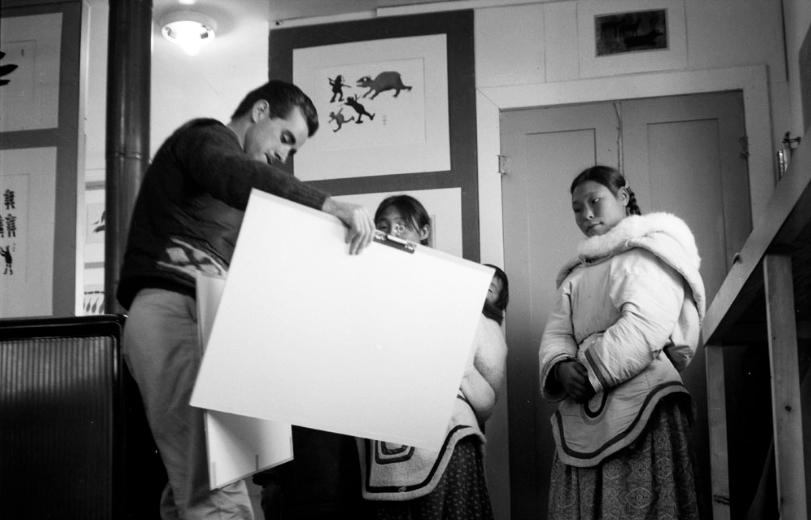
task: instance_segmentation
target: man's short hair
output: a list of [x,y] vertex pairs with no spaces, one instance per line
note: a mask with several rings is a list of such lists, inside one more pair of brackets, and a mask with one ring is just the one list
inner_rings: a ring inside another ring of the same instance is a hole
[[272,80],[267,83],[248,93],[239,105],[231,118],[238,118],[248,113],[257,101],[264,100],[269,103],[271,118],[287,118],[294,107],[299,107],[307,123],[309,137],[315,134],[319,126],[317,111],[310,98],[298,87],[294,84],[278,80]]

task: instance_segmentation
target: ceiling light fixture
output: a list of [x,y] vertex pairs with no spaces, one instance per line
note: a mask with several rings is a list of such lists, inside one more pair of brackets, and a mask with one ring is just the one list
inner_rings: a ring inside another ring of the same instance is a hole
[[203,14],[191,11],[173,11],[161,19],[162,33],[168,40],[181,46],[187,54],[192,55],[198,54],[203,43],[211,41],[215,37],[216,24],[213,19]]

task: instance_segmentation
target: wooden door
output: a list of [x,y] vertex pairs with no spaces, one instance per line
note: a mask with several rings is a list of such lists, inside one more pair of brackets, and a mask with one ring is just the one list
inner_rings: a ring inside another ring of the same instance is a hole
[[510,280],[511,294],[507,320],[508,346],[508,396],[511,512],[513,520],[545,518],[553,441],[548,419],[555,407],[539,399],[538,348],[548,314],[554,302],[555,274],[575,249],[580,233],[573,219],[568,189],[574,173],[597,162],[616,166],[618,154],[617,125],[613,107],[608,104],[528,110],[503,113],[501,119],[502,153],[506,155],[509,174],[503,178],[503,220],[505,240],[505,270]]
[[[569,193],[570,182],[581,169],[598,163],[622,168],[637,195],[643,212],[669,211],[683,217],[694,231],[703,259],[702,269],[709,302],[725,276],[733,256],[751,230],[746,162],[741,156],[740,139],[744,138],[741,93],[724,93],[515,111],[501,114],[502,152],[508,157],[508,173],[503,180],[505,268],[511,282],[511,301],[508,313],[508,382],[512,519],[546,518],[548,498],[548,482],[554,445],[548,420],[556,407],[539,399],[538,348],[548,314],[554,303],[556,274],[563,263],[574,255],[576,245],[583,237],[574,222]],[[693,442],[698,458],[698,472],[708,476],[709,457],[703,353],[699,352],[694,363],[682,374],[698,406],[699,416],[693,431]],[[702,499],[709,506],[709,479],[700,480]]]

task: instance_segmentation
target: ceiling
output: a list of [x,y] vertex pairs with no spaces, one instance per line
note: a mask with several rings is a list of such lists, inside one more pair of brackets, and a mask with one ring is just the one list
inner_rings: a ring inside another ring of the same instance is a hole
[[218,24],[218,33],[234,29],[245,16],[254,19],[261,17],[273,24],[282,24],[287,21],[309,18],[326,17],[367,13],[374,14],[378,9],[437,3],[447,3],[462,0],[230,0],[226,2],[214,0],[153,0],[153,12],[157,21],[168,12],[179,9],[197,10],[217,20]]
[[448,3],[449,0],[269,0],[270,20],[274,21],[323,16],[331,16],[364,12],[374,12],[379,8],[399,7],[420,4],[426,4],[443,2]]
[[[216,22],[215,40],[210,44],[205,45],[197,59],[211,64],[244,67],[250,66],[256,53],[267,54],[267,37],[268,23],[271,27],[295,24],[297,20],[319,18],[370,18],[379,14],[379,9],[394,8],[436,3],[447,3],[463,0],[227,0],[153,0],[153,39],[155,52],[166,48],[161,35],[162,20],[168,13],[179,10],[189,10],[198,12],[211,18]],[[167,50],[177,54],[182,53],[178,47]],[[517,0],[491,0],[508,2]],[[221,67],[211,72],[223,71]],[[92,2],[102,0],[88,0]]]

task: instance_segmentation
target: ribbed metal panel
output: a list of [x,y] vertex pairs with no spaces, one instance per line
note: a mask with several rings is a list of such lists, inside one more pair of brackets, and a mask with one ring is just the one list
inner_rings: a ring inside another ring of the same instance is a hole
[[0,493],[5,497],[2,517],[12,519],[74,519],[90,520],[111,518],[113,503],[113,416],[115,392],[113,387],[116,367],[116,337],[64,337],[0,340]]

